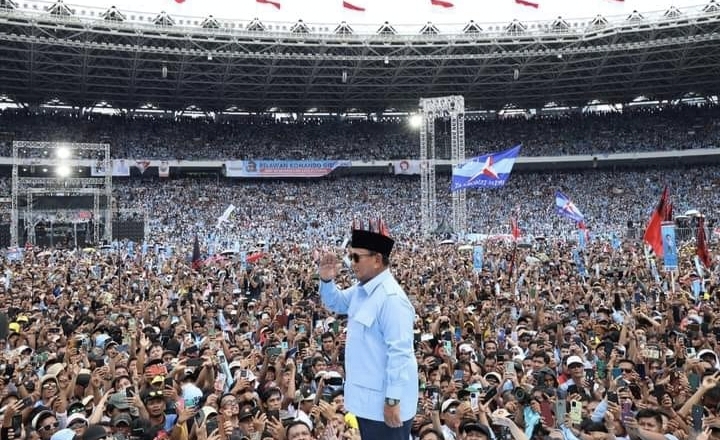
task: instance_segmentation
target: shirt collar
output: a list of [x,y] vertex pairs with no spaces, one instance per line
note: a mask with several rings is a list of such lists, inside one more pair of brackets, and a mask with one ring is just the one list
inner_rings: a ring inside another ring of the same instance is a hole
[[375,289],[391,276],[389,268],[387,268],[374,277],[361,285],[361,286],[368,296],[371,296]]

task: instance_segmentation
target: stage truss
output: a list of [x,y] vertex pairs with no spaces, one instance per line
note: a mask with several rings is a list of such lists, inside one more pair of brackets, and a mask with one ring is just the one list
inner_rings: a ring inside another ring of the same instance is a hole
[[[33,198],[41,195],[60,196],[93,195],[93,203],[92,217],[93,223],[93,241],[98,244],[102,240],[110,241],[112,237],[112,169],[109,144],[14,141],[13,146],[11,213],[11,246],[18,246],[20,237],[18,229],[20,214],[17,198],[24,196],[27,202],[23,215],[29,243],[35,244],[35,226],[38,215],[65,219],[80,220],[80,213],[87,210],[72,209],[51,211],[43,210],[36,212],[33,208]],[[66,166],[71,170],[88,165],[100,167],[105,171],[102,176],[86,178],[70,177],[56,177],[48,178],[28,177],[21,175],[19,168],[47,167],[54,173],[57,166]],[[57,153],[62,149],[67,153],[68,157],[62,159]],[[101,196],[105,196],[105,207],[101,210],[100,201]],[[100,221],[104,221],[104,229],[101,236]]]
[[[465,105],[463,96],[447,96],[435,98],[420,98],[419,108],[421,119],[420,139],[421,181],[421,225],[423,234],[430,235],[437,227],[436,171],[435,119],[450,117],[451,134],[451,156],[450,161],[452,168],[465,161]],[[466,190],[452,191],[452,229],[457,235],[466,232],[467,219],[466,196]]]

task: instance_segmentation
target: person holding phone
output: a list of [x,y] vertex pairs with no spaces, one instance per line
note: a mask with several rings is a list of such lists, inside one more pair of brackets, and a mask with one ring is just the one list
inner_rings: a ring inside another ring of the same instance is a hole
[[345,392],[347,409],[356,415],[362,438],[375,438],[404,440],[409,439],[412,421],[415,415],[418,396],[418,376],[416,359],[414,353],[414,328],[415,311],[406,294],[390,271],[390,256],[394,243],[382,219],[370,220],[368,230],[353,227],[351,241],[348,249],[353,271],[359,283],[341,291],[334,282],[340,270],[338,256],[332,252],[325,253],[320,260],[319,275],[320,281],[319,292],[325,306],[336,313],[348,315],[347,337],[345,350],[346,372]]

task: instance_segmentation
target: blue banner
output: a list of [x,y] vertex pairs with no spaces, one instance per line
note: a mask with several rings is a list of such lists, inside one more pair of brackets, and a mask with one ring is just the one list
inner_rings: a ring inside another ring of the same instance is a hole
[[675,225],[671,222],[662,222],[661,228],[663,251],[664,268],[666,271],[677,270],[678,268],[678,253],[675,234]]
[[518,146],[505,151],[476,157],[463,164],[455,166],[452,172],[451,191],[455,191],[470,188],[494,188],[504,186],[509,177],[521,147],[519,144]]
[[246,251],[242,251],[238,254],[240,254],[241,267],[242,265],[243,269],[247,269],[248,265],[247,264],[247,253]]
[[327,160],[305,161],[279,160],[246,160],[242,161],[226,161],[224,165],[225,167],[225,176],[230,177],[267,177],[271,178],[282,177],[321,177],[329,174],[338,167],[351,167],[351,161],[345,160]]
[[584,263],[583,259],[577,249],[574,249],[572,252],[573,259],[576,265],[576,268],[580,276],[585,277],[587,276],[587,272]]
[[578,247],[583,251],[586,247],[586,230],[584,229],[578,229]]
[[480,272],[483,266],[484,250],[482,246],[473,246],[473,268],[475,272]]
[[563,217],[567,218],[576,222],[580,222],[584,220],[584,216],[570,199],[570,198],[560,191],[556,191],[555,198],[555,209],[558,214]]

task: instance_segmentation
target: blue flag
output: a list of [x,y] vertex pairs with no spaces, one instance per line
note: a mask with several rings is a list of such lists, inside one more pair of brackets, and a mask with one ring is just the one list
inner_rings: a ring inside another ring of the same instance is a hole
[[556,213],[563,217],[567,218],[576,222],[584,221],[584,216],[570,199],[565,194],[560,191],[556,191],[555,197],[555,201]]
[[473,251],[473,268],[476,273],[482,271],[483,264],[484,250],[482,246],[474,246]]
[[506,151],[479,156],[471,159],[467,162],[453,168],[451,184],[451,191],[455,191],[470,188],[495,188],[504,186],[509,177],[521,147],[519,145]]

